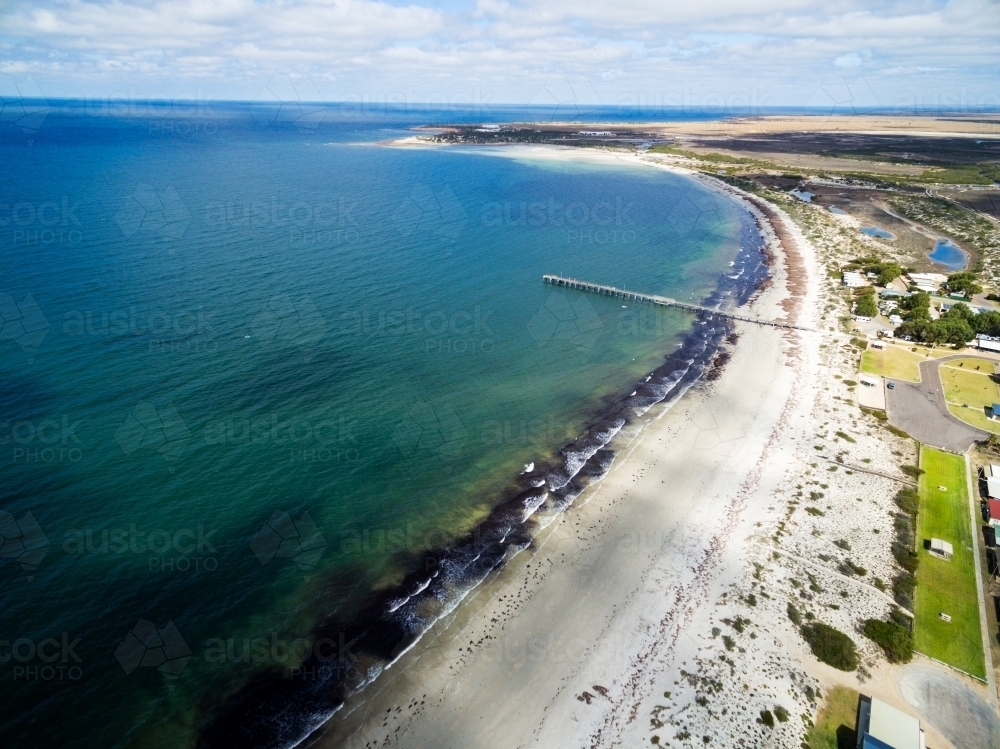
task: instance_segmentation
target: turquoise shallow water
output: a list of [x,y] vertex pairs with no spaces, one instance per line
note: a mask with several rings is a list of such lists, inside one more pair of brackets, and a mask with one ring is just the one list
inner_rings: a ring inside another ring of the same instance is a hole
[[[550,466],[608,404],[661,364],[692,327],[691,316],[547,287],[540,276],[553,272],[696,301],[709,295],[756,232],[738,206],[685,178],[639,167],[547,164],[458,149],[389,149],[376,144],[414,122],[357,119],[292,126],[234,106],[184,137],[155,118],[117,114],[52,115],[31,145],[7,130],[0,202],[3,275],[0,287],[0,439],[3,607],[0,730],[7,746],[167,747],[225,744],[205,730],[227,704],[252,705],[253,686],[316,653],[295,651],[325,622],[352,622],[371,606],[372,592],[401,582],[428,549],[445,549],[487,517],[528,463]],[[261,699],[298,704],[299,692],[261,691]]]
[[943,266],[948,270],[952,272],[961,271],[967,266],[969,258],[968,254],[948,239],[938,239],[933,250],[928,256],[933,262]]

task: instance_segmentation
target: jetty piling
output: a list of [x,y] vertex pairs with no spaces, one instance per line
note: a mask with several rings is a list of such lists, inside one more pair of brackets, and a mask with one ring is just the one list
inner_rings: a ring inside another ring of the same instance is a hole
[[669,297],[643,293],[551,274],[544,274],[543,282],[557,286],[649,303],[656,305],[678,308],[698,314],[708,314],[754,324],[815,332],[812,328],[787,322],[768,320],[752,316],[679,301]]

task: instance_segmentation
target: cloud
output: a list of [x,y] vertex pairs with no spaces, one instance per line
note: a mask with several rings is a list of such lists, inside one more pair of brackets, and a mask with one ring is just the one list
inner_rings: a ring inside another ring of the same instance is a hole
[[428,0],[88,0],[5,0],[0,75],[34,79],[48,98],[73,94],[117,97],[132,88],[135,96],[175,95],[201,88],[206,97],[253,99],[276,73],[310,79],[323,99],[526,102],[553,78],[589,82],[597,100],[671,103],[686,97],[767,97],[767,104],[803,104],[830,75],[865,70],[866,80],[881,101],[928,87],[994,94],[1000,89],[996,50],[1000,45],[1000,5],[993,0],[890,1],[844,0],[823,7],[803,0],[705,0],[695,3],[632,0],[616,3],[593,0],[481,0],[459,5]]

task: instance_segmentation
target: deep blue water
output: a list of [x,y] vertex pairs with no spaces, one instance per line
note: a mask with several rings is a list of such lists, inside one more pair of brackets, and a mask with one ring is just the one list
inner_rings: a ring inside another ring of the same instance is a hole
[[[755,247],[756,229],[738,206],[691,180],[645,168],[517,160],[495,151],[387,148],[378,144],[429,120],[425,112],[349,112],[337,107],[265,110],[218,103],[185,113],[59,104],[33,129],[9,121],[0,133],[5,168],[0,176],[0,378],[0,511],[3,639],[13,644],[12,659],[1,661],[3,746],[192,747],[238,692],[261,674],[279,674],[295,706],[305,703],[289,669],[311,653],[289,653],[329,622],[354,622],[371,611],[373,591],[401,583],[429,550],[448,549],[534,479],[517,476],[534,461],[539,484],[553,490],[538,516],[572,503],[575,470],[599,474],[613,427],[586,428],[678,346],[694,322],[687,313],[650,309],[542,285],[541,275],[553,272],[698,301],[714,291],[721,277],[745,271],[739,248]],[[476,552],[476,565],[437,556],[446,571],[429,587],[439,599],[392,603],[396,626],[418,632],[474,583],[489,554]],[[529,119],[531,111],[447,112],[451,121]],[[531,542],[520,525],[504,532],[495,564]],[[389,655],[372,646],[363,659],[373,675]],[[655,378],[639,396],[654,401],[670,389]],[[663,372],[664,384],[680,378],[680,364]]]

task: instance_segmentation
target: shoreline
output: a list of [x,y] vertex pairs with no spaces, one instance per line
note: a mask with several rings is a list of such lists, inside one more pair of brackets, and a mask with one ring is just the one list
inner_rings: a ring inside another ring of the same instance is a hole
[[[536,536],[537,546],[494,573],[446,620],[439,621],[421,644],[402,656],[398,664],[356,699],[349,698],[343,710],[309,741],[321,746],[361,746],[382,745],[403,728],[395,719],[404,695],[420,692],[422,698],[410,701],[408,724],[416,728],[416,718],[426,709],[427,694],[450,695],[449,681],[460,673],[474,680],[479,669],[504,671],[504,665],[526,666],[516,658],[509,658],[511,648],[504,644],[498,652],[489,648],[497,634],[491,634],[499,621],[513,629],[522,629],[511,607],[520,601],[533,586],[557,587],[562,592],[577,590],[579,595],[591,595],[590,590],[578,590],[578,586],[547,582],[558,577],[573,576],[575,564],[566,569],[559,566],[569,548],[574,555],[593,555],[584,538],[566,539],[575,535],[571,526],[591,521],[590,530],[599,535],[613,531],[599,515],[605,512],[604,499],[631,483],[623,475],[635,470],[642,474],[650,460],[650,446],[663,441],[663,432],[673,432],[694,413],[712,409],[713,394],[742,380],[751,360],[759,363],[761,350],[774,354],[766,366],[774,375],[783,364],[782,346],[794,352],[795,346],[787,346],[787,338],[797,335],[784,332],[743,329],[734,346],[731,330],[722,367],[707,368],[676,400],[652,419],[615,460],[606,477],[588,496],[582,496],[571,512],[567,512]],[[753,287],[751,305],[758,310],[783,311],[787,320],[800,317],[801,305],[781,305],[791,297],[784,292],[788,274],[790,250],[775,245],[781,232],[788,243],[791,233],[773,228],[778,216],[767,217],[765,210],[750,197],[725,184],[675,167],[654,163],[648,165],[687,175],[739,202],[753,218],[765,240],[761,253],[770,264],[771,273]],[[525,654],[529,648],[547,650],[541,641],[564,628],[554,621],[547,627],[531,630],[537,633],[521,639]],[[389,714],[396,725],[385,735],[381,735],[381,726],[372,725],[373,717]],[[470,630],[482,635],[470,641],[468,649],[457,643]],[[720,553],[726,546],[716,537],[709,544],[709,553]],[[586,638],[574,638],[581,652],[593,654]],[[468,745],[470,736],[449,736],[447,741]],[[592,678],[614,681],[607,669]],[[640,527],[633,534],[639,548],[649,539],[639,540]],[[622,154],[602,153],[597,158],[620,158]],[[694,491],[686,499],[689,511],[698,512],[690,503]],[[655,563],[655,553],[643,563]],[[594,696],[580,698],[589,705]],[[404,741],[399,746],[424,743]],[[612,664],[619,659],[613,658],[601,659]],[[671,521],[681,520],[674,510]],[[539,147],[530,148],[537,159]],[[463,712],[468,705],[459,697]],[[443,698],[437,707],[447,709]],[[701,475],[697,482],[712,481]],[[455,714],[455,707],[447,707],[449,714]],[[578,669],[588,658],[582,658],[577,665]],[[539,566],[549,566],[545,575]],[[770,391],[761,379],[762,390]],[[589,570],[595,563],[583,564]],[[714,360],[719,348],[709,358]],[[627,555],[626,561],[636,561]]]
[[[732,322],[722,317],[696,320],[675,350],[665,354],[663,363],[634,385],[630,395],[621,395],[595,412],[584,432],[530,472],[526,471],[509,483],[484,521],[446,547],[420,553],[402,582],[384,590],[374,591],[354,622],[320,623],[313,633],[317,640],[342,643],[332,662],[304,662],[300,672],[320,674],[315,684],[292,683],[276,676],[262,676],[242,689],[217,710],[204,734],[209,743],[240,736],[252,742],[264,738],[274,746],[293,746],[308,740],[320,725],[337,722],[345,705],[357,701],[365,703],[373,687],[386,679],[385,674],[412,649],[423,652],[422,640],[445,620],[462,610],[469,595],[477,594],[525,551],[534,549],[552,524],[560,522],[569,508],[587,502],[623,452],[628,456],[644,438],[644,430],[668,411],[698,382],[718,378],[721,365],[732,357],[728,349],[720,354],[728,339],[732,344]],[[758,237],[745,248],[745,236],[730,272],[722,274],[702,303],[716,307],[738,307],[757,294],[769,277],[767,261],[775,253],[766,247],[773,240],[759,211],[738,200],[753,221]],[[602,162],[611,154],[597,154]]]

